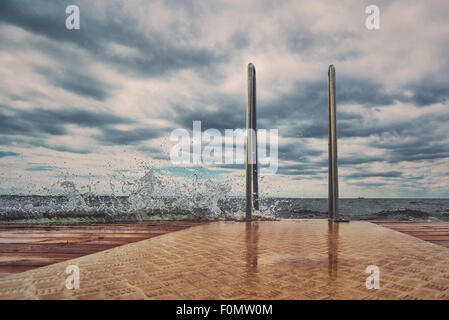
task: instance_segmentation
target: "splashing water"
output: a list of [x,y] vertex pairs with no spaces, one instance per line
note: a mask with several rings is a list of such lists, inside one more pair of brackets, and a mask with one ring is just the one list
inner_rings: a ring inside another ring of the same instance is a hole
[[[245,200],[241,195],[244,189],[244,179],[240,176],[230,176],[225,179],[203,177],[200,170],[193,170],[192,175],[180,177],[162,174],[155,170],[146,168],[141,176],[128,177],[121,173],[114,175],[100,181],[90,181],[86,184],[77,183],[77,175],[66,177],[49,188],[41,187],[44,195],[0,195],[0,222],[8,221],[29,223],[34,222],[50,223],[55,222],[104,222],[154,220],[212,220],[223,219],[242,220],[245,216]],[[449,203],[447,199],[340,199],[341,216],[348,219],[365,220],[422,220],[449,221]],[[297,218],[327,218],[327,199],[271,198],[260,194],[260,210],[253,213],[254,219]],[[102,183],[107,185],[106,192],[97,192],[97,186]]]
[[[226,179],[215,179],[202,177],[198,169],[187,177],[176,177],[159,173],[148,168],[142,176],[134,178],[126,177],[122,174],[118,176],[111,176],[109,180],[109,190],[108,195],[99,195],[92,192],[96,187],[97,182],[92,182],[88,185],[78,187],[74,179],[59,181],[50,188],[46,189],[48,194],[44,195],[18,196],[19,195],[0,196],[0,220],[59,219],[82,221],[127,221],[179,219],[198,220],[208,220],[225,219],[242,220],[244,216],[244,202],[243,198],[233,195],[233,190],[241,187],[242,177],[230,177]],[[267,219],[273,216],[271,206],[261,206],[261,210],[254,213],[256,219]],[[56,194],[48,190],[58,188],[63,190]]]

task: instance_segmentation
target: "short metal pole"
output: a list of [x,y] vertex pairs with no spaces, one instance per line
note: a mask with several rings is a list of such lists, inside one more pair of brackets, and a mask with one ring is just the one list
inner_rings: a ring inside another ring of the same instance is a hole
[[329,105],[329,128],[328,133],[329,139],[328,154],[329,158],[328,179],[328,192],[329,210],[328,208],[329,219],[333,221],[337,221],[339,217],[338,216],[338,176],[337,153],[337,139],[336,116],[336,97],[335,74],[335,67],[331,64],[328,69]]
[[256,114],[256,76],[254,64],[250,63],[248,65],[248,88],[247,111],[247,122],[246,120],[247,128],[246,153],[246,220],[251,222],[252,216],[252,207],[257,210],[259,209],[258,188],[258,179],[257,156],[257,137]]

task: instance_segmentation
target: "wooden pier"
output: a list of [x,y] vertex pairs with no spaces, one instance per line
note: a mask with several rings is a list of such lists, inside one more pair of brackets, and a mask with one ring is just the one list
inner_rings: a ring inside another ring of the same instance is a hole
[[[445,299],[449,299],[449,252],[446,248],[370,222],[353,221],[346,223],[333,223],[326,220],[292,220],[275,221],[231,222],[212,222],[170,233],[55,264],[0,278],[0,299]],[[74,264],[80,268],[80,289],[66,289],[66,267]],[[380,289],[370,289],[366,288],[367,267],[375,265],[380,269]]]

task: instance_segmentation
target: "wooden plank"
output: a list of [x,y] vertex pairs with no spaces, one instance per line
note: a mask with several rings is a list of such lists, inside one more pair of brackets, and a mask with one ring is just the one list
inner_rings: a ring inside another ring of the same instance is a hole
[[0,224],[0,277],[32,269],[94,253],[130,243],[139,241],[201,224],[205,222],[177,221],[158,221],[156,222],[122,223],[108,224],[78,224],[74,225],[62,224],[45,225],[33,224]]
[[381,222],[375,221],[371,221],[374,223],[415,237],[423,240],[449,248],[449,222],[410,222],[382,221]]

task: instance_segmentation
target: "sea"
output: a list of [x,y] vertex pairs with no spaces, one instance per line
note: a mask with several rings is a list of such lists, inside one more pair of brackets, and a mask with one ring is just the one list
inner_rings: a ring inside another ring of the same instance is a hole
[[[97,188],[98,182],[80,183],[78,177],[63,178],[50,186],[41,189],[41,194],[36,194],[32,189],[25,193],[0,194],[0,223],[52,223],[56,222],[67,223],[107,223],[125,221],[171,220],[243,220],[245,216],[246,200],[238,193],[245,189],[241,177],[230,177],[220,180],[202,175],[195,170],[189,177],[175,177],[150,169],[134,177],[120,175],[107,180],[107,188],[100,192]],[[362,198],[352,199],[340,198],[339,203],[340,218],[348,220],[433,221],[449,221],[449,199],[387,199]],[[280,198],[260,193],[260,209],[253,212],[254,219],[299,219],[303,218],[322,219],[327,218],[328,200],[324,198]]]
[[[0,195],[0,223],[51,223],[56,222],[93,223],[127,221],[169,220],[242,220],[245,215],[245,199],[241,197],[228,197],[208,199],[208,201],[192,198],[185,199],[177,197],[162,196],[145,198],[130,196],[97,195],[90,193],[72,195]],[[366,198],[348,199],[344,198],[339,200],[339,212],[342,219],[353,220],[404,221],[449,221],[449,199],[418,199]],[[283,198],[265,197],[260,200],[260,209],[252,214],[257,219],[297,219],[302,218],[323,219],[327,218],[328,199],[319,198]]]

